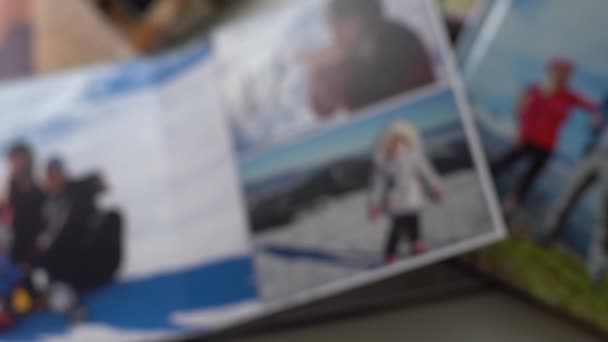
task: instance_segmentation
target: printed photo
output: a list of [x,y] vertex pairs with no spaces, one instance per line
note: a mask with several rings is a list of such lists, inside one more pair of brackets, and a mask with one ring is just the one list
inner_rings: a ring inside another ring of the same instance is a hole
[[215,36],[218,60],[218,77],[222,99],[230,119],[238,152],[242,155],[285,141],[309,132],[369,114],[366,108],[395,98],[412,95],[426,88],[445,82],[445,66],[434,35],[426,4],[422,1],[374,0],[314,0],[305,2],[300,1],[282,5],[280,10],[225,26]]
[[272,303],[300,303],[424,265],[500,239],[502,231],[481,151],[469,144],[475,137],[464,97],[452,84],[456,76],[448,49],[448,41],[435,3],[424,0],[398,1],[358,1],[326,0],[293,2],[288,6],[267,10],[258,17],[224,27],[215,39],[218,56],[218,75],[233,131],[254,245],[257,281],[262,297]]
[[356,284],[359,279],[367,279],[390,272],[409,270],[428,260],[436,260],[475,243],[500,236],[493,223],[490,207],[486,200],[453,95],[449,90],[427,94],[419,99],[382,108],[368,118],[289,144],[274,148],[253,158],[241,161],[241,168],[256,251],[256,267],[259,286],[264,297],[273,300],[306,293],[341,280],[346,284]]
[[191,81],[214,76],[208,60],[209,49],[201,46],[176,55],[113,66],[104,66],[0,88],[0,105],[4,111],[0,148],[2,152],[0,222],[0,339],[4,341],[81,341],[85,340],[132,341],[165,339],[205,332],[257,310],[257,292],[249,241],[237,179],[236,164],[232,157],[228,130],[220,113],[213,88],[199,84],[194,88]]
[[508,241],[479,255],[479,263],[483,269],[496,273],[506,280],[553,306],[608,331],[607,309],[608,299],[608,232],[606,224],[606,147],[605,135],[608,118],[608,50],[603,38],[597,34],[603,27],[601,13],[608,10],[608,4],[598,0],[577,2],[559,1],[495,1],[488,14],[494,19],[480,29],[492,30],[493,34],[476,40],[463,63],[467,69],[466,77],[474,103],[485,149],[492,163],[492,170],[512,236]]

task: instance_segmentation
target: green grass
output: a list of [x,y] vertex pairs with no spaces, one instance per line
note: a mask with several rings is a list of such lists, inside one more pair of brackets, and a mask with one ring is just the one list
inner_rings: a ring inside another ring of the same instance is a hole
[[483,270],[495,273],[515,286],[528,292],[533,296],[550,305],[565,311],[569,314],[589,322],[608,333],[608,284],[594,285],[590,280],[586,272],[584,261],[568,252],[557,247],[546,248],[539,246],[523,236],[513,236],[507,240],[480,252],[476,257],[477,261]]

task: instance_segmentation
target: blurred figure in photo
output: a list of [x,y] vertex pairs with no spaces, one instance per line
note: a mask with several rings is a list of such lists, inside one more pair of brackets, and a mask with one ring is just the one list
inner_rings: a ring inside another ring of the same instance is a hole
[[398,259],[398,249],[400,241],[405,237],[409,243],[411,252],[414,256],[426,252],[426,247],[421,235],[421,214],[425,205],[425,194],[430,193],[433,200],[438,201],[442,200],[442,187],[440,179],[425,153],[416,129],[408,123],[397,121],[391,125],[381,138],[376,148],[374,156],[374,168],[371,184],[371,193],[370,216],[373,220],[383,214],[389,216],[391,223],[390,233],[386,242],[384,257],[386,263],[392,263]]
[[590,277],[597,283],[602,282],[608,272],[608,221],[605,216],[608,212],[608,148],[602,147],[590,154],[577,168],[574,175],[548,216],[548,231],[544,243],[553,243],[557,241],[565,230],[570,216],[585,193],[591,190],[594,185],[600,189],[602,199],[600,219],[594,228],[591,245],[589,250],[587,267]]
[[[608,148],[604,127],[593,128],[589,143],[584,152],[585,158],[579,164],[562,194],[555,204],[547,217],[548,231],[541,241],[549,244],[557,242],[566,229],[569,220],[574,210],[585,194],[595,187],[600,189],[602,205],[602,211],[599,215],[599,221],[594,228],[591,245],[588,255],[588,272],[591,278],[597,283],[602,282],[608,272],[608,217],[605,217],[608,213]],[[608,115],[608,96],[604,101],[602,109],[604,121]]]
[[22,283],[23,275],[30,271],[39,253],[36,242],[40,235],[43,227],[42,214],[42,208],[45,198],[44,194],[34,176],[34,154],[32,148],[26,142],[16,142],[7,150],[7,158],[9,170],[9,176],[7,188],[8,194],[1,206],[1,217],[3,228],[9,228],[12,238],[7,255],[0,255],[0,316],[0,330],[10,329],[15,321],[12,316],[32,310],[33,304],[31,296],[18,286]]
[[513,148],[501,159],[492,166],[493,173],[497,178],[503,172],[507,171],[513,164],[523,158],[529,158],[530,162],[527,166],[521,179],[516,182],[515,189],[507,196],[503,206],[507,217],[519,208],[553,154],[563,125],[576,108],[581,108],[592,115],[593,126],[599,129],[602,124],[602,118],[597,105],[593,102],[580,95],[570,87],[570,81],[575,70],[574,62],[566,59],[557,58],[548,63],[546,79],[539,83],[529,86],[520,98],[516,109],[519,125],[518,136]]
[[39,252],[36,242],[40,235],[43,228],[42,207],[46,197],[34,176],[34,154],[32,149],[27,143],[17,142],[9,148],[7,155],[9,167],[8,196],[3,205],[4,219],[7,226],[11,228],[13,237],[10,252],[11,260],[25,270],[30,267]]
[[310,101],[313,109],[319,117],[329,117],[341,111],[355,111],[385,99],[433,83],[434,77],[431,60],[422,41],[416,32],[400,23],[392,21],[384,17],[382,0],[331,0],[328,7],[327,20],[331,38],[330,46],[320,50],[307,52],[303,57],[308,66],[310,75]]
[[60,158],[52,158],[47,165],[45,182],[48,198],[44,205],[43,211],[45,224],[45,230],[38,243],[43,253],[32,276],[31,282],[36,291],[43,294],[47,299],[49,306],[57,311],[69,314],[72,319],[79,320],[83,310],[79,305],[79,294],[111,282],[120,266],[121,256],[122,219],[119,213],[112,211],[108,212],[98,208],[97,198],[107,190],[103,177],[95,173],[79,179],[70,178],[63,162]]
[[35,163],[33,148],[27,143],[20,141],[10,146],[7,152],[7,157],[9,176],[7,188],[8,194],[1,206],[1,218],[3,226],[9,229],[12,237],[8,254],[0,256],[0,299],[0,330],[11,328],[15,321],[14,315],[25,314],[34,308],[31,292],[22,287],[23,277],[31,271],[40,253],[37,243],[43,229],[43,220],[42,209],[45,200],[45,196],[34,175]]

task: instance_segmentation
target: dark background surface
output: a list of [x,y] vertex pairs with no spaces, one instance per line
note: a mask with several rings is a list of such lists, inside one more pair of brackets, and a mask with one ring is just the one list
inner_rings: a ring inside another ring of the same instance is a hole
[[337,296],[282,312],[230,329],[190,341],[232,341],[236,342],[279,341],[320,341],[331,340],[354,341],[393,341],[397,340],[434,341],[448,340],[473,342],[480,341],[526,341],[585,342],[606,341],[606,336],[584,322],[568,317],[533,300],[523,292],[508,286],[475,270],[461,260],[449,260],[442,263],[388,279],[370,286],[352,290]]

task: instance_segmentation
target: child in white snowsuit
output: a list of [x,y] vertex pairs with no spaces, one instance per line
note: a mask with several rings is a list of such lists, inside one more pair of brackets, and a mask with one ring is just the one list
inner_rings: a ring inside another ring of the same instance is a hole
[[399,243],[405,235],[410,245],[411,254],[417,255],[425,252],[426,248],[420,233],[420,215],[425,205],[426,195],[430,193],[433,199],[439,201],[442,195],[441,184],[439,177],[426,156],[416,129],[412,126],[402,121],[397,121],[392,124],[382,136],[376,148],[374,156],[374,170],[372,175],[370,201],[370,215],[373,220],[383,213],[389,216],[391,221],[391,229],[385,247],[384,256],[387,264],[397,260]]

